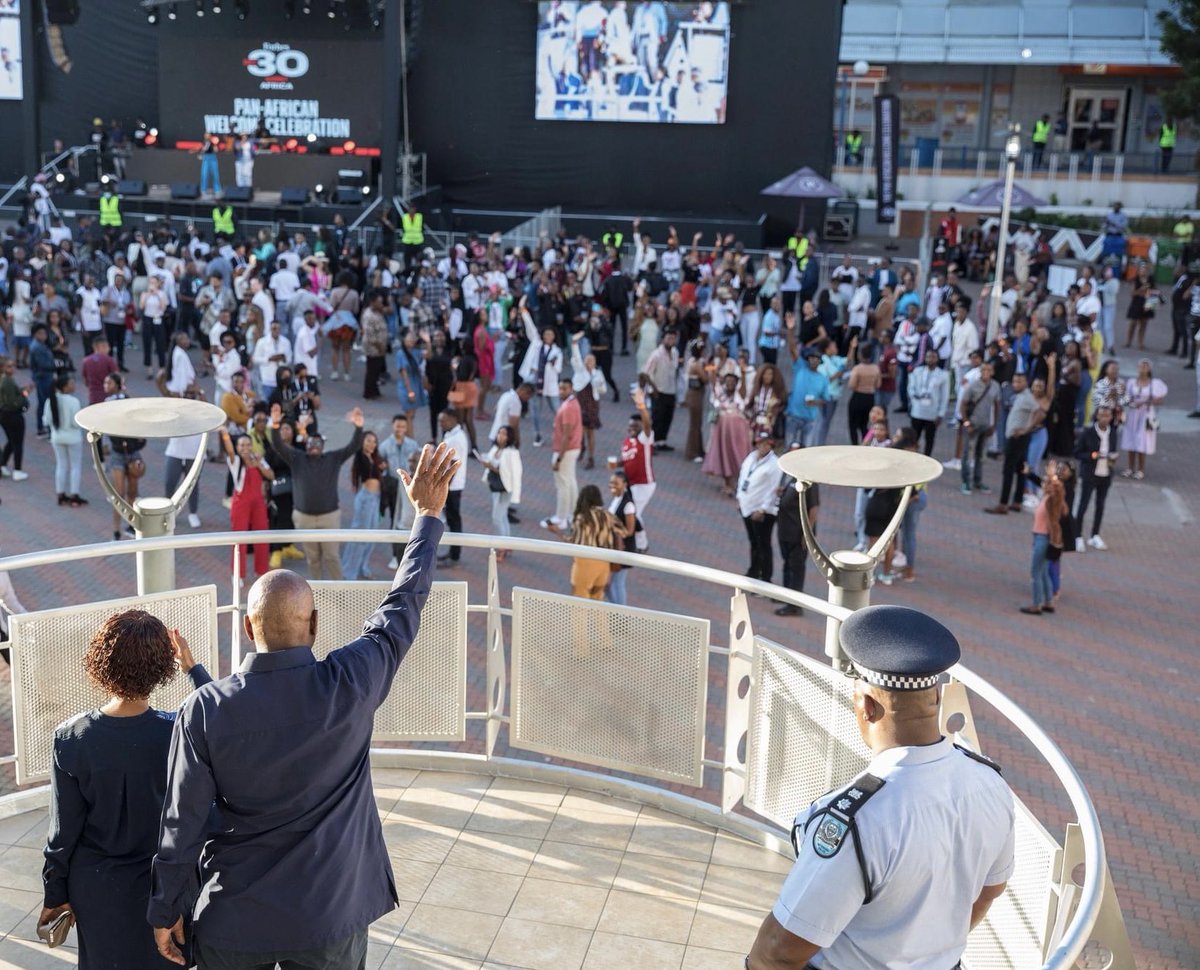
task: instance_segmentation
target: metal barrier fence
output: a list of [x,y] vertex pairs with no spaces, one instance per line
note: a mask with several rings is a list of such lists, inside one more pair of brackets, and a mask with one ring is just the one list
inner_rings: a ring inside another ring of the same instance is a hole
[[[837,626],[849,612],[822,599],[712,568],[649,556],[526,539],[456,534],[456,544],[490,551],[484,589],[463,582],[435,583],[415,642],[376,720],[376,740],[413,745],[372,749],[377,764],[465,770],[567,783],[655,805],[786,852],[790,819],[820,793],[854,778],[870,757],[853,725],[849,681],[833,668],[754,635],[748,593],[807,608]],[[1098,819],[1081,779],[1056,745],[1025,712],[980,677],[957,665],[943,691],[942,730],[964,746],[980,749],[969,697],[977,695],[1018,731],[1048,764],[1077,816],[1060,844],[1018,799],[1016,875],[973,934],[963,964],[968,970],[1069,970],[1086,947],[1111,957],[1099,966],[1132,970],[1133,964],[1109,877]],[[0,763],[15,763],[21,781],[46,777],[49,738],[55,722],[96,702],[77,657],[87,629],[130,600],[75,604],[13,618],[15,750]],[[656,610],[622,607],[535,589],[513,588],[511,608],[501,605],[497,549],[550,558],[543,575],[564,557],[597,559],[730,592],[728,648],[711,642],[710,621]],[[235,572],[229,603],[217,606],[214,586],[141,597],[137,605],[192,633],[199,660],[214,661],[218,618],[228,616],[232,668],[241,664],[242,592]],[[160,550],[182,551],[230,547],[246,540],[246,534],[225,532],[97,544],[0,558],[0,569],[11,572]],[[356,636],[388,586],[380,582],[314,582],[320,618],[319,657]],[[329,530],[255,533],[259,542],[395,542],[394,531]],[[0,796],[0,817],[48,803],[45,786]],[[724,705],[709,705],[708,686],[725,667]],[[469,618],[486,617],[485,639],[471,643]],[[479,710],[470,710],[468,685],[483,683],[473,697]],[[227,556],[205,562],[224,573]],[[1073,881],[1078,864],[1086,867],[1081,887]]]

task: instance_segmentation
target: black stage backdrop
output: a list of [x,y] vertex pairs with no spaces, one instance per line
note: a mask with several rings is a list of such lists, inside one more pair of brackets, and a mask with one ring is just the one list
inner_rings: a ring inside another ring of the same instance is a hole
[[414,148],[427,153],[429,183],[440,185],[449,204],[538,209],[559,204],[572,209],[753,215],[781,207],[759,196],[760,189],[805,164],[827,173],[833,150],[830,119],[841,23],[841,0],[753,0],[733,5],[727,123],[709,126],[540,121],[534,119],[535,64],[538,6],[528,0],[442,0],[424,5],[421,49],[411,69],[409,92]]

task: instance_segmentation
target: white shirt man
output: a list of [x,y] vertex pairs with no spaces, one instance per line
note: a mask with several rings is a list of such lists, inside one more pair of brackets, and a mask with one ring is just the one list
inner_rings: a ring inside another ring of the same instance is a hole
[[276,263],[277,271],[281,269],[297,275],[301,262],[301,257],[294,251],[289,249],[279,253],[276,257]]
[[871,289],[867,280],[861,279],[848,306],[848,325],[851,330],[858,330],[862,334],[868,323],[868,315],[871,308]]
[[483,300],[487,292],[487,281],[483,274],[476,268],[475,272],[471,273],[464,278],[462,284],[462,293],[465,310],[470,311],[476,311],[482,306]]
[[290,341],[281,335],[279,322],[275,321],[270,326],[269,332],[258,340],[253,351],[253,363],[257,367],[262,399],[266,400],[275,389],[277,368],[292,361],[292,350]]
[[252,277],[250,285],[252,293],[251,303],[259,309],[262,314],[264,326],[269,326],[275,319],[275,303],[271,296],[263,287],[261,281],[258,277]]
[[745,518],[757,512],[773,515],[777,514],[779,500],[776,492],[780,479],[780,471],[777,457],[773,451],[767,450],[763,455],[757,447],[744,459],[739,472],[736,493],[740,514]]
[[314,378],[319,377],[318,360],[320,331],[315,313],[310,312],[305,315],[303,323],[296,331],[293,352],[293,363],[297,365],[304,364],[307,368],[308,374]]
[[513,430],[518,429],[523,409],[523,402],[516,388],[510,388],[502,393],[497,400],[494,410],[493,422],[489,431],[489,440],[494,442],[501,427],[508,427]]
[[949,379],[945,370],[935,365],[930,367],[928,359],[923,365],[913,370],[909,377],[908,388],[910,403],[910,419],[930,422],[939,421],[945,413],[949,395]]
[[953,318],[949,310],[944,308],[943,303],[943,310],[934,319],[929,332],[931,342],[938,352],[939,360],[944,363],[951,359],[953,345],[952,340]]
[[946,295],[946,289],[942,284],[940,276],[934,275],[929,286],[926,291],[923,307],[923,315],[931,321],[937,318],[941,312],[941,305]]
[[282,263],[283,257],[295,254],[285,253],[280,256],[280,268],[275,271],[270,278],[269,287],[275,299],[277,307],[285,308],[300,288],[300,281],[296,272]]
[[462,244],[457,244],[453,252],[448,254],[440,259],[436,267],[438,275],[443,279],[449,279],[452,267],[456,272],[456,276],[465,283],[465,279],[469,272],[469,267],[464,257],[466,250]]
[[148,278],[156,278],[160,281],[162,292],[166,297],[169,305],[173,310],[178,308],[178,295],[175,275],[166,265],[165,256],[159,256],[153,262],[147,273]]
[[1077,316],[1087,315],[1094,324],[1098,323],[1102,307],[1101,300],[1095,293],[1091,283],[1086,282],[1081,289],[1081,295],[1076,301],[1076,312]]

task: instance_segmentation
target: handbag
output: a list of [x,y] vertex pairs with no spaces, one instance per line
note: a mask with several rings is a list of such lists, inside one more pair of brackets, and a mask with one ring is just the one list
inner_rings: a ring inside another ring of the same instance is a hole
[[288,495],[291,495],[293,491],[293,483],[290,475],[277,475],[275,479],[270,482],[270,494],[272,498]]
[[1160,421],[1157,415],[1151,415],[1146,418],[1146,430],[1154,432],[1158,431],[1160,427]]
[[503,493],[507,491],[500,475],[495,469],[487,469],[487,483],[490,491],[494,493]]

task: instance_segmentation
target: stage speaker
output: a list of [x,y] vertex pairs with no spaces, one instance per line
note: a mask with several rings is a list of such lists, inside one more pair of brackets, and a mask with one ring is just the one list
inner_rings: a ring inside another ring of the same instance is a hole
[[309,192],[308,188],[295,186],[284,186],[281,191],[280,198],[281,205],[303,205],[307,204],[309,197]]
[[361,205],[368,197],[358,188],[352,188],[343,186],[339,186],[335,191],[334,202],[338,205],[352,206],[353,205]]
[[147,195],[147,185],[145,181],[140,179],[123,179],[118,182],[116,190],[118,194],[125,196],[143,196]]
[[254,190],[250,187],[243,187],[233,186],[227,187],[224,191],[224,200],[228,202],[249,203],[252,199]]
[[172,183],[170,187],[171,198],[179,200],[193,200],[198,199],[200,195],[199,188],[195,183]]

